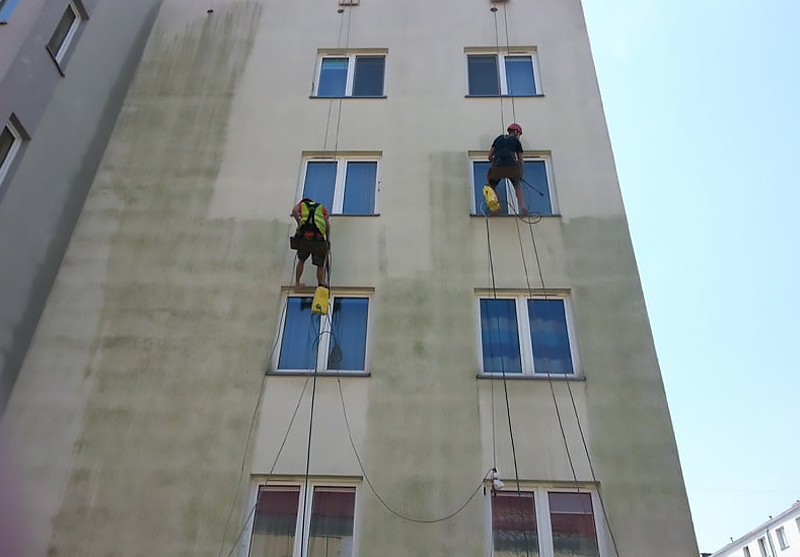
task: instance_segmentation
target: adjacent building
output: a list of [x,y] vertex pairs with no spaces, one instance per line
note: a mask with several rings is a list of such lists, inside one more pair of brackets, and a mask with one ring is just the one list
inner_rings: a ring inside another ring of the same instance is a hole
[[[92,32],[108,39],[148,28],[140,61],[133,41],[116,47],[138,62],[116,70],[131,79],[109,140],[93,143],[100,164],[79,175],[88,197],[64,195],[80,215],[51,289],[42,285],[43,310],[28,345],[0,427],[28,493],[27,534],[35,555],[187,555],[393,557],[496,556],[681,557],[699,554],[605,122],[579,0],[404,0],[312,0],[286,3],[267,0],[161,1],[151,31],[145,24],[154,2],[97,0],[68,64],[66,79],[84,54],[86,75],[63,99],[81,107],[95,84],[88,73],[104,56],[101,40],[81,54]],[[291,207],[306,196],[324,203],[331,215],[330,310],[326,317],[312,314],[313,270],[307,263],[303,287],[294,287]],[[500,184],[500,212],[488,216],[482,193],[492,141],[514,121],[523,126],[525,180],[520,189],[532,214],[520,219],[513,188]],[[16,151],[0,208],[0,228],[11,230],[28,173],[45,172],[52,162],[33,148],[41,133],[13,109]],[[118,11],[135,7],[142,18],[120,19]]]
[[0,0],[0,269],[0,414],[4,408],[8,395],[18,375],[81,210],[154,21],[159,0],[137,0],[119,3],[97,0]]
[[800,556],[800,500],[794,503],[791,507],[777,516],[768,520],[755,529],[712,554],[711,557],[796,557]]

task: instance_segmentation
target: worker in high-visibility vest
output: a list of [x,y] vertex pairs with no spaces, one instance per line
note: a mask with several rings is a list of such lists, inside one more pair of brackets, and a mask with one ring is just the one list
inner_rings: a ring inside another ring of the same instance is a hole
[[522,127],[516,123],[511,123],[507,129],[508,133],[497,137],[492,144],[488,157],[492,164],[487,175],[488,184],[495,192],[500,180],[509,179],[514,187],[518,201],[519,213],[523,216],[527,215],[527,210],[524,191],[520,188],[523,177],[524,163],[522,145],[519,138],[522,134]]
[[298,261],[295,274],[295,288],[304,286],[300,281],[304,268],[305,261],[311,256],[313,264],[316,268],[316,275],[319,286],[328,287],[325,277],[325,266],[330,246],[330,233],[331,227],[327,209],[321,204],[315,202],[308,198],[303,198],[292,210],[291,214],[297,224],[296,236],[312,242],[318,242],[326,244],[312,251],[297,250]]

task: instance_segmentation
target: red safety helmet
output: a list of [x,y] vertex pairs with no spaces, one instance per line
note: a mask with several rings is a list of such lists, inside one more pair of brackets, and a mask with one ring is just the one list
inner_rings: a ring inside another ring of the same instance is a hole
[[518,133],[521,135],[523,132],[522,128],[519,124],[515,123],[513,123],[508,126],[507,130],[508,132],[512,132],[513,131]]

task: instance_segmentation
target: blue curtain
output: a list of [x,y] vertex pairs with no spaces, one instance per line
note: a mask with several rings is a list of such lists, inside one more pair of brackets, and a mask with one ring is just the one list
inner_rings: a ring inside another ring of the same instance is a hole
[[352,96],[383,96],[385,56],[357,56],[355,64],[355,71]]
[[505,62],[507,89],[509,95],[531,95],[536,94],[532,60],[531,56],[505,56]]
[[515,304],[515,300],[501,299],[482,299],[480,303],[483,362],[483,369],[485,373],[521,373],[520,345]]
[[552,215],[552,209],[545,161],[541,160],[535,161],[525,161],[524,166],[525,171],[524,176],[523,189],[525,193],[526,204],[530,214],[547,215]]
[[346,92],[347,75],[349,58],[323,58],[321,67],[317,95],[321,97],[336,97],[345,96]]
[[312,319],[311,310],[313,298],[309,297],[290,297],[287,301],[286,312],[278,368],[285,369],[314,370],[316,362],[316,341],[319,331],[319,320],[316,316]]
[[309,161],[307,164],[303,194],[303,197],[307,197],[316,202],[320,203],[327,208],[330,213],[332,210],[337,167],[337,161],[327,161],[323,162],[315,161]]
[[490,95],[495,96],[500,94],[499,85],[499,76],[497,62],[497,57],[494,55],[477,55],[473,56],[468,56],[468,73],[469,95]]
[[564,301],[559,299],[536,299],[528,301],[531,340],[533,349],[534,365],[534,373],[573,374],[573,367],[565,311]]
[[360,215],[373,214],[375,206],[376,175],[377,171],[377,161],[369,162],[348,162],[345,181],[344,203],[342,213],[352,215]]
[[335,370],[361,371],[365,369],[366,340],[367,334],[368,298],[340,298],[333,300],[332,323],[332,331],[328,359],[328,369]]

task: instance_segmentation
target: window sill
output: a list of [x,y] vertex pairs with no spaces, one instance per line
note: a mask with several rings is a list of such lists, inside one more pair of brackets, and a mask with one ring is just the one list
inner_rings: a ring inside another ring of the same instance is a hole
[[465,98],[489,98],[493,99],[500,98],[531,98],[544,97],[544,94],[535,94],[513,95],[471,95],[467,94],[469,95],[465,95]]
[[478,217],[482,218],[487,217],[495,219],[496,218],[540,218],[544,219],[555,218],[560,218],[563,216],[559,213],[546,215],[542,215],[530,214],[525,217],[520,217],[517,215],[501,214],[491,215],[487,215],[475,213],[470,213],[470,217]]
[[317,372],[316,374],[312,371],[303,371],[299,370],[287,371],[276,370],[272,371],[267,371],[265,375],[272,376],[303,377],[308,377],[316,375],[318,377],[328,377],[332,378],[341,377],[353,377],[366,378],[371,377],[371,373],[366,371],[362,372],[351,371],[347,372],[323,371]]
[[[587,380],[584,376],[572,375],[558,375],[552,374],[549,376],[545,374],[528,375],[505,373],[505,380],[521,380],[544,381],[568,381],[583,382]],[[496,373],[489,374],[485,373],[478,373],[476,377],[479,379],[493,379],[502,380],[503,378],[502,374]]]
[[346,96],[324,96],[310,95],[309,98],[312,99],[333,100],[342,99],[386,99],[387,97],[386,95],[378,96],[352,96],[354,95]]
[[382,214],[378,213],[364,214],[351,214],[337,213],[333,213],[329,215],[331,218],[338,217],[342,217],[369,218],[378,217]]

